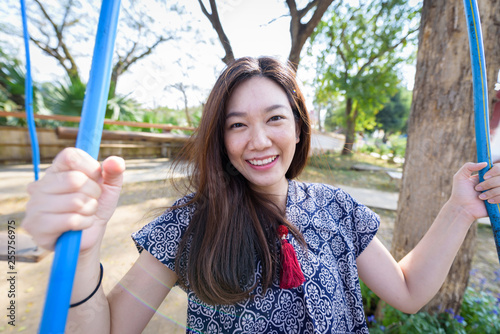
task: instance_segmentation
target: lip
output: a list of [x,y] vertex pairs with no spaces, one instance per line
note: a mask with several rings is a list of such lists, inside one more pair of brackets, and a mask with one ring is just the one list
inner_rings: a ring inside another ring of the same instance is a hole
[[276,164],[280,157],[281,156],[277,155],[276,156],[275,160],[268,164],[259,166],[251,164],[249,161],[250,160],[264,160],[273,156],[272,154],[271,156],[265,157],[264,158],[252,159],[246,160],[246,163],[252,168],[256,170],[266,170],[271,168]]

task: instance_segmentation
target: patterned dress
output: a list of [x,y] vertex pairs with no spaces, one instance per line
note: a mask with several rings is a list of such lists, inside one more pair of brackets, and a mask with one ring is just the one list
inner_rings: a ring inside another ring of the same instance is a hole
[[[208,305],[203,302],[188,288],[187,332],[196,333],[368,333],[360,291],[356,259],[374,237],[379,227],[379,219],[377,215],[342,190],[328,185],[304,183],[290,180],[286,208],[287,219],[301,231],[308,245],[307,253],[300,251],[296,252],[306,279],[305,284],[293,289],[280,289],[277,280],[263,295],[261,285],[253,291],[251,298],[233,305]],[[194,210],[193,206],[185,206],[179,209],[168,210],[162,215],[136,232],[132,236],[140,250],[145,249],[172,270],[175,270],[175,260],[178,244],[189,223]],[[289,241],[296,250],[300,249],[298,242],[289,236]],[[189,197],[184,197],[175,204],[186,203]]]

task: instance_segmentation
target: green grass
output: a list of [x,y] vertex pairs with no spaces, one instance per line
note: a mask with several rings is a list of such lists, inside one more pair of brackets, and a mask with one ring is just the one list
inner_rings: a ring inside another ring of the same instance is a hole
[[395,192],[399,192],[400,181],[391,178],[384,170],[376,171],[359,171],[351,169],[355,165],[361,165],[381,167],[390,170],[399,170],[403,166],[396,164],[392,164],[384,160],[375,158],[369,155],[361,154],[356,154],[346,157],[336,153],[326,153],[321,155],[314,155],[310,157],[309,162],[303,173],[301,174],[300,179],[305,181],[326,183],[336,185],[345,185],[349,186]]

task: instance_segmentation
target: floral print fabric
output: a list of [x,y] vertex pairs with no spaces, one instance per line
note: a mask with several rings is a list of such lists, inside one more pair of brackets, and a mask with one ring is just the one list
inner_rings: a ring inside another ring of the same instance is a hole
[[[363,307],[357,270],[356,259],[374,237],[379,227],[379,219],[377,215],[342,190],[328,185],[305,183],[290,180],[289,184],[286,213],[289,221],[297,226],[302,233],[308,245],[307,253],[302,251],[298,242],[289,236],[289,242],[294,246],[306,280],[304,284],[294,289],[280,289],[277,281],[264,293],[259,285],[252,293],[252,297],[235,305],[209,305],[202,302],[192,291],[188,290],[187,332],[198,333],[368,333]],[[173,271],[175,268],[175,259],[178,245],[195,209],[192,205],[168,211],[132,235],[140,251],[144,248]],[[190,197],[183,197],[175,205],[186,203]],[[259,271],[255,276],[259,279]]]

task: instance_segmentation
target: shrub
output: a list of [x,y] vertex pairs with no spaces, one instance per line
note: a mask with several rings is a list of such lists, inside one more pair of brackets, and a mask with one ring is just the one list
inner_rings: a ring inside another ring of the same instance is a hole
[[397,310],[390,306],[382,302],[379,306],[383,315],[383,319],[376,319],[375,314],[379,300],[377,296],[361,282],[361,289],[363,297],[368,324],[371,334],[384,333],[404,334],[407,333],[455,333],[460,334],[471,333],[475,334],[484,333],[500,333],[500,319],[499,314],[500,298],[500,294],[494,294],[490,291],[479,289],[467,288],[464,298],[460,314],[456,314],[451,310],[444,310],[444,312],[436,314],[430,314],[426,312],[420,312],[410,315]]

